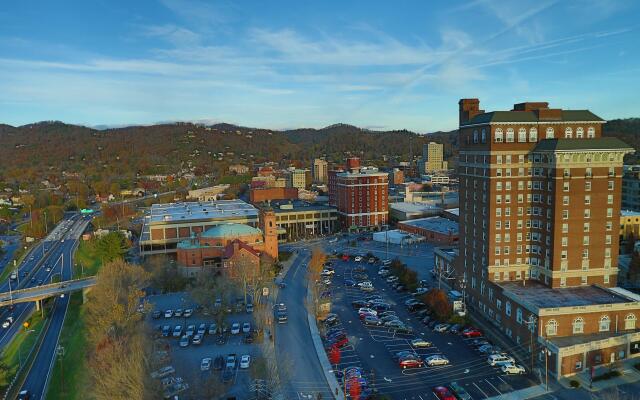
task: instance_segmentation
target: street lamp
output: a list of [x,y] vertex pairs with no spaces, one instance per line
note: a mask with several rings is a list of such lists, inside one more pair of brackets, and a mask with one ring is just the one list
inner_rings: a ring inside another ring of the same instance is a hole
[[548,382],[548,358],[551,354],[551,352],[549,349],[545,348],[541,351],[541,354],[544,354],[545,358],[545,383],[546,391],[550,390],[549,389]]

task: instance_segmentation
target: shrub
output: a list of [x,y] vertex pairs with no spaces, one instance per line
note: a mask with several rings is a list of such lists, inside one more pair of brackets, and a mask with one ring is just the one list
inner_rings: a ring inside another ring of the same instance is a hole
[[571,380],[570,383],[569,381],[570,387],[575,388],[579,388],[580,386],[580,382],[576,380]]
[[610,371],[594,377],[593,382],[610,379],[616,377],[620,376],[622,375],[620,371],[616,370],[611,370],[613,371]]

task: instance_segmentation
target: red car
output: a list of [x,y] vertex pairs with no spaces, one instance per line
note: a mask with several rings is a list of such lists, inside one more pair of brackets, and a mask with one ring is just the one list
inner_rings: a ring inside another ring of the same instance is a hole
[[366,316],[369,316],[376,317],[376,315],[372,313],[366,312],[359,312],[359,318],[360,320],[364,320]]
[[466,338],[480,337],[483,336],[483,332],[475,328],[471,328],[462,332],[462,336],[463,336]]
[[424,364],[422,360],[420,360],[412,358],[407,358],[403,359],[400,359],[399,364],[399,365],[402,369],[411,368],[418,368],[423,366]]
[[337,337],[330,339],[329,342],[332,346],[336,346],[339,348],[341,348],[348,344],[348,338],[345,336],[337,336]]
[[345,261],[349,261],[349,255],[347,254],[343,254],[342,256],[342,260]]
[[437,386],[432,389],[433,392],[439,400],[455,400],[457,399],[453,395],[448,388],[441,386]]

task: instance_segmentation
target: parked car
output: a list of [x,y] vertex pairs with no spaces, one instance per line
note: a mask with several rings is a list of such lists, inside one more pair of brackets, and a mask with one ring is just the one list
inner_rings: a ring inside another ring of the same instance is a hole
[[192,344],[197,345],[201,344],[202,342],[202,335],[198,334],[193,335]]
[[225,367],[228,368],[235,369],[236,365],[236,354],[232,354],[234,353],[228,355],[227,354]]
[[433,329],[434,331],[439,332],[445,332],[449,329],[450,325],[445,323],[443,323],[436,325]]
[[377,316],[377,312],[371,308],[363,307],[358,310],[358,313],[367,313],[372,314]]
[[214,323],[211,323],[208,328],[208,334],[211,335],[215,334],[217,331],[217,325],[214,321]]
[[338,318],[337,314],[333,313],[329,313],[322,321],[325,325],[329,326],[333,325],[338,322]]
[[448,386],[451,391],[457,400],[473,400],[469,393],[464,389],[461,385],[454,381],[455,382],[451,382]]
[[393,275],[394,276],[389,276],[391,277],[386,278],[386,282],[389,283],[397,282],[400,279],[397,276]]
[[249,333],[251,330],[251,326],[249,322],[244,322],[242,328],[242,332],[245,333]]
[[411,350],[406,350],[404,351],[400,351],[393,354],[392,357],[393,360],[398,361],[403,358],[411,357],[416,358],[420,358],[418,354],[415,351]]
[[364,307],[366,307],[368,303],[367,302],[367,301],[360,299],[361,300],[356,300],[352,301],[352,306],[354,309],[358,309]]
[[254,308],[252,303],[248,303],[246,306],[246,313],[253,313],[253,310]]
[[190,326],[189,324],[185,333],[186,335],[190,337],[194,335],[196,330],[196,329],[195,325],[191,324]]
[[443,386],[437,386],[433,388],[432,389],[432,390],[436,397],[440,400],[456,400],[456,399],[449,389]]
[[193,313],[193,309],[186,309],[183,314],[184,317],[187,318],[191,317]]
[[200,367],[201,371],[208,371],[211,369],[212,359],[210,358],[203,358],[201,361],[201,363]]
[[162,337],[167,337],[170,335],[171,331],[171,326],[169,325],[164,325],[162,328],[161,333]]
[[213,365],[214,370],[222,370],[225,364],[225,360],[223,356],[219,355],[221,356],[217,356],[214,360]]
[[448,330],[449,333],[455,334],[459,333],[462,328],[463,327],[459,324],[453,324]]
[[401,326],[404,326],[404,323],[398,319],[394,319],[384,323],[385,326],[392,328],[397,328]]
[[155,310],[152,314],[152,318],[155,319],[159,319],[161,316],[161,312],[159,310]]
[[181,325],[176,325],[173,330],[173,337],[174,337],[178,338],[182,336],[183,329]]
[[488,356],[487,361],[490,366],[502,366],[508,364],[515,364],[515,359],[512,357],[507,355],[501,354],[492,354]]
[[362,261],[362,257],[360,256],[356,256],[354,259],[355,262],[359,262]]
[[234,322],[232,325],[231,330],[231,334],[239,334],[240,332],[240,324],[238,322]]
[[198,334],[202,336],[205,335],[206,331],[207,331],[207,327],[205,323],[201,323],[198,328],[197,333]]
[[412,295],[417,296],[424,294],[428,292],[428,289],[423,287],[418,287],[415,292],[412,293]]
[[414,338],[411,342],[412,347],[417,348],[427,348],[432,346],[432,343],[423,339],[419,338],[415,339]]
[[462,337],[463,336],[466,338],[480,337],[483,336],[482,330],[481,332],[480,330],[473,328],[467,328],[469,329],[465,329],[462,333]]
[[169,309],[167,310],[165,310],[164,317],[167,318],[171,318],[173,315],[173,310]]
[[389,316],[396,316],[397,318],[395,311],[391,310],[387,310],[389,311],[384,311],[378,314],[379,317],[382,318]]
[[179,342],[179,346],[183,348],[188,346],[190,341],[190,337],[186,335],[183,335],[180,340]]
[[344,284],[348,287],[353,287],[357,285],[357,284],[354,280],[350,279],[345,279]]
[[506,374],[512,375],[517,374],[525,374],[526,372],[525,368],[523,366],[515,364],[506,364],[501,367],[502,372]]
[[430,366],[445,365],[449,364],[449,360],[443,355],[434,355],[427,357],[425,360],[426,364]]
[[403,326],[394,327],[390,328],[396,333],[407,334],[412,334],[413,332],[413,328],[410,328],[412,327],[405,325],[401,325]]
[[363,320],[364,325],[371,326],[378,326],[382,324],[382,322],[377,317],[370,315],[366,316],[365,317]]
[[242,369],[248,369],[250,365],[250,355],[242,355],[240,361],[239,367]]
[[418,359],[410,357],[406,357],[399,360],[399,365],[402,369],[422,367],[425,363],[420,359]]
[[254,339],[254,336],[252,332],[245,334],[244,338],[243,339],[244,343],[251,344],[249,343],[253,343]]
[[178,318],[181,317],[182,317],[183,311],[183,310],[179,308],[180,309],[176,309],[174,313],[174,316]]

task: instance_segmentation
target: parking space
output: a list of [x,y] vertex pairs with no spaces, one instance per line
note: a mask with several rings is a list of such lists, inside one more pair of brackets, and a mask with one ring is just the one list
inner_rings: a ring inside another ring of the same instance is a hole
[[[250,371],[251,364],[261,356],[259,344],[261,337],[253,325],[252,314],[246,312],[245,308],[236,312],[235,307],[230,314],[225,312],[215,315],[204,315],[192,301],[184,294],[169,294],[165,295],[148,296],[147,301],[151,307],[146,320],[154,329],[156,353],[166,354],[157,364],[157,368],[170,365],[174,368],[175,372],[160,380],[167,393],[171,392],[171,387],[183,385],[179,398],[198,399],[212,395],[212,385],[223,386],[228,396],[249,397],[249,390],[253,382]],[[241,359],[244,354],[250,357],[249,366],[241,365]],[[211,359],[209,367],[201,365],[206,357]],[[173,310],[173,316],[164,315],[167,310]],[[199,341],[196,337],[203,328],[204,332]],[[187,309],[193,310],[193,314],[184,316]],[[195,331],[188,337],[186,331],[191,328]],[[239,330],[233,330],[234,323],[239,325]],[[231,354],[235,357],[233,363],[228,359]],[[181,310],[180,316],[176,316],[176,310]]]
[[[481,353],[474,348],[477,338],[466,338],[459,334],[435,332],[421,322],[425,313],[418,310],[410,312],[404,302],[415,297],[407,292],[398,293],[377,273],[381,260],[371,264],[365,259],[355,263],[353,255],[347,260],[338,259],[332,262],[335,273],[330,288],[332,300],[332,312],[337,315],[338,322],[333,328],[346,331],[349,342],[341,351],[341,361],[338,370],[350,365],[358,366],[367,374],[369,385],[379,392],[390,396],[395,399],[431,399],[435,396],[431,389],[435,386],[448,385],[455,382],[467,392],[471,399],[485,399],[528,387],[535,384],[527,375],[510,376],[503,373],[500,366],[490,366],[487,361],[487,354]],[[353,304],[372,296],[379,296],[382,302],[389,305],[389,314],[394,313],[396,318],[410,332],[398,332],[387,326],[364,325],[359,318],[359,304]],[[433,355],[442,355],[451,362],[446,365],[423,365],[401,369],[399,352],[416,353],[423,362]],[[373,291],[363,291],[356,285],[364,280],[372,283]],[[421,342],[412,342],[420,338]]]

